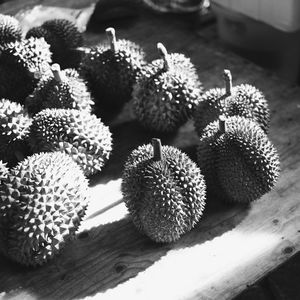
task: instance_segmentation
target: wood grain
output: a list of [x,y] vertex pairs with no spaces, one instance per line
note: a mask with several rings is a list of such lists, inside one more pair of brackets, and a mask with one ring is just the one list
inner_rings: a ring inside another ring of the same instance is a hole
[[[152,135],[144,130],[133,120],[129,105],[115,121],[110,124],[114,139],[114,152],[108,164],[100,175],[91,179],[91,186],[90,190],[92,201],[78,234],[77,239],[67,244],[61,254],[43,267],[33,269],[21,267],[0,256],[0,292],[5,299],[115,299],[230,299],[252,283],[286,260],[300,249],[300,158],[300,89],[282,81],[272,74],[229,52],[215,39],[206,39],[205,28],[199,32],[190,29],[186,18],[146,14],[139,18],[135,24],[128,28],[120,28],[117,32],[119,37],[131,39],[143,46],[150,60],[157,57],[155,49],[157,42],[162,41],[170,52],[181,52],[189,56],[196,66],[206,89],[222,85],[222,69],[227,68],[231,69],[234,84],[249,83],[258,87],[268,98],[272,114],[270,138],[279,150],[282,170],[280,180],[274,190],[249,206],[227,206],[209,198],[204,216],[196,228],[176,242],[168,245],[156,244],[136,231],[129,218],[124,203],[102,214],[99,213],[108,204],[121,198],[120,186],[123,163],[130,151],[140,144],[149,142]],[[184,150],[194,159],[197,138],[191,120],[181,128],[175,136],[161,136],[163,144],[172,144]],[[104,33],[85,33],[86,45],[92,45],[102,41],[105,37]],[[11,6],[6,5],[1,12],[12,11],[19,5]],[[211,27],[208,32],[215,34],[215,28]]]

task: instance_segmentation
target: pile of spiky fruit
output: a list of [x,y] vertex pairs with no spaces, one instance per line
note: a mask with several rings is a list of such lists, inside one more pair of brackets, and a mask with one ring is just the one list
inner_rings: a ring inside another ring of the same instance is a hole
[[[159,59],[146,64],[144,51],[136,44],[127,40],[117,40],[113,27],[106,30],[108,42],[91,48],[82,48],[83,37],[74,24],[66,20],[50,20],[38,27],[30,29],[25,38],[17,20],[11,17],[0,15],[0,160],[0,249],[3,254],[20,263],[27,265],[40,265],[53,257],[74,234],[80,223],[88,203],[88,182],[86,177],[98,173],[108,160],[112,149],[112,137],[109,129],[101,120],[107,120],[119,113],[127,102],[131,105],[135,116],[142,126],[151,131],[165,133],[174,132],[189,119],[194,117],[196,130],[200,138],[197,150],[198,165],[180,150],[172,146],[161,146],[160,139],[153,139],[152,144],[142,145],[132,152],[125,163],[123,174],[122,189],[125,203],[136,227],[156,242],[174,242],[195,226],[201,218],[207,198],[216,196],[230,202],[249,202],[259,198],[273,187],[279,175],[279,160],[276,150],[266,135],[269,123],[269,109],[264,96],[255,88],[247,84],[232,88],[230,71],[224,71],[226,89],[214,89],[204,93],[195,67],[185,55],[177,53],[169,53],[161,43],[157,44]],[[81,62],[76,69],[71,68],[67,58],[76,51],[83,51]]]

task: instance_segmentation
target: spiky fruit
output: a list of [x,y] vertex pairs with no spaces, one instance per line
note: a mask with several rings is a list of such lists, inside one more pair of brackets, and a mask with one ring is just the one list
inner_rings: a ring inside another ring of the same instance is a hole
[[7,177],[9,170],[6,165],[8,165],[1,160],[0,161],[0,187],[2,184],[4,179]]
[[122,109],[123,105],[131,99],[132,89],[141,72],[141,68],[145,64],[144,59],[144,51],[136,44],[127,40],[116,40],[114,28],[108,28],[106,31],[110,44],[111,45],[101,45],[90,49],[83,58],[80,67],[80,73],[88,82],[96,102],[97,115],[103,116],[106,113],[116,114]]
[[19,21],[14,17],[8,15],[0,14],[0,45],[1,45],[19,40],[21,40],[22,36],[22,30]]
[[6,44],[0,48],[0,98],[7,98],[21,103],[22,105],[25,99],[34,89],[38,82],[42,74],[44,74],[50,71],[51,53],[49,49],[49,45],[42,39],[31,38]]
[[18,103],[5,99],[1,99],[0,102],[0,159],[6,162],[11,166],[15,165],[19,161],[23,159],[29,152],[28,144],[29,128],[31,124],[32,120],[28,115],[23,106]]
[[133,106],[136,117],[141,123],[145,127],[151,130],[162,132],[171,132],[177,129],[188,120],[199,101],[202,91],[202,87],[195,69],[191,61],[182,54],[174,53],[170,55],[162,44],[158,42],[157,46],[162,58],[154,61],[146,67],[143,73],[134,88],[133,95]]
[[150,144],[141,146],[132,152],[126,161],[123,174],[122,186],[122,191],[125,203],[131,215],[133,222],[138,229],[156,242],[170,242],[175,241],[180,238],[183,234],[191,230],[200,219],[204,210],[206,194],[206,187],[205,182],[200,170],[190,158],[179,150],[171,146],[165,146],[161,147],[160,140],[153,138],[153,148]]
[[210,123],[217,120],[220,115],[231,116],[239,116],[248,118],[258,123],[261,128],[266,132],[268,131],[270,118],[268,103],[263,93],[253,86],[248,84],[243,84],[233,87],[232,86],[232,78],[229,70],[224,70],[223,74],[225,83],[225,88],[214,88],[204,93],[194,113],[194,123],[196,131],[200,137],[201,136],[203,129]]
[[112,148],[112,141],[111,134],[108,127],[104,125],[102,121],[95,116],[83,111],[71,109],[45,109],[34,116],[30,132],[29,142],[34,152],[43,151],[60,151],[69,154],[81,167],[86,175],[90,175],[100,171],[108,159]]
[[70,58],[73,54],[72,50],[83,45],[83,36],[79,31],[76,25],[70,21],[65,19],[53,19],[43,23],[41,26],[32,28],[27,32],[26,37],[34,37],[38,38],[43,37],[50,46],[50,49],[53,54],[53,62],[59,63],[63,68],[70,67],[69,62]]
[[88,202],[88,182],[78,165],[68,155],[58,152],[52,153],[39,153],[29,157],[12,169],[0,189],[0,227],[1,249],[3,253],[13,260],[21,264],[34,266],[42,264],[59,252],[67,240],[73,237],[84,215]]
[[53,74],[50,76],[46,76],[40,80],[38,85],[32,94],[28,96],[25,102],[25,106],[30,114],[33,115],[46,108],[66,108],[84,110],[91,112],[92,106],[94,104],[85,82],[79,76],[76,70],[67,69],[61,72],[59,64],[53,64],[51,69]]
[[228,202],[237,202],[248,203],[259,198],[272,189],[276,183],[280,172],[280,166],[279,157],[277,151],[264,132],[256,123],[248,119],[239,116],[227,117],[221,116],[220,120],[210,123],[203,131],[197,150],[198,163],[206,179],[208,194]]

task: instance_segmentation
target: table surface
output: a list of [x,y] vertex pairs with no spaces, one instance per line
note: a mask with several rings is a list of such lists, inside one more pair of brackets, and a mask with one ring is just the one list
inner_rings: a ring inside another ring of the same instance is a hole
[[[163,42],[170,52],[182,52],[191,58],[206,89],[222,85],[222,69],[229,68],[232,72],[234,84],[251,83],[263,91],[269,101],[272,116],[269,137],[279,150],[281,164],[281,175],[275,189],[247,207],[223,205],[212,200],[208,202],[203,218],[195,228],[175,243],[164,245],[154,243],[138,232],[132,224],[123,203],[103,213],[103,208],[122,197],[120,190],[121,176],[124,161],[129,153],[139,145],[150,142],[152,136],[139,127],[130,114],[129,105],[111,125],[114,141],[113,155],[101,174],[90,181],[91,203],[75,240],[67,244],[61,254],[40,268],[26,268],[13,263],[0,256],[0,297],[7,299],[80,299],[84,298],[103,299],[230,299],[297,252],[300,247],[300,122],[300,89],[285,82],[272,74],[224,49],[217,39],[214,25],[202,30],[190,30],[186,18],[145,14],[129,27],[117,30],[118,37],[130,39],[140,44],[148,54],[149,61],[157,57],[156,42]],[[30,25],[55,15],[56,8],[46,6],[59,6],[59,1],[19,1],[4,3],[0,8],[1,13],[16,14],[19,10],[43,3],[41,7],[36,7],[22,15],[24,24]],[[196,136],[191,120],[173,136],[162,137],[162,143],[177,146],[195,159]],[[63,2],[70,7],[58,11],[73,18],[84,25],[91,11],[80,9],[93,1],[72,1]],[[92,45],[102,41],[106,36],[102,33],[85,33],[86,45]]]

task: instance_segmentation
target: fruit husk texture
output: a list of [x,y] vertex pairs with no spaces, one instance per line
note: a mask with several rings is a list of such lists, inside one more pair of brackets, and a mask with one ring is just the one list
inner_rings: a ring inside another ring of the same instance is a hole
[[91,97],[91,95],[84,80],[80,78],[78,72],[73,69],[60,70],[62,81],[57,81],[53,75],[43,76],[32,94],[27,97],[25,102],[25,106],[30,114],[30,115],[34,115],[42,110],[46,108],[62,108],[84,110],[91,112],[94,103]]
[[54,256],[64,246],[65,242],[72,238],[80,223],[88,203],[88,183],[78,165],[68,156],[62,153],[55,152],[53,153],[45,153],[35,154],[29,157],[10,170],[9,174],[0,189],[0,249],[2,253],[18,263],[29,266],[35,266],[43,264]]
[[50,46],[50,49],[53,54],[52,61],[60,64],[62,68],[71,67],[70,62],[70,56],[72,56],[72,50],[83,45],[83,36],[79,31],[75,24],[68,20],[64,19],[53,19],[43,23],[41,26],[31,28],[27,33],[25,37],[34,37],[38,38],[43,37]]
[[176,148],[169,146],[162,146],[162,160],[156,162],[153,158],[153,151],[152,146],[148,144],[139,147],[131,153],[126,162],[124,168],[122,184],[122,191],[125,203],[128,209],[134,224],[138,229],[154,241],[166,243],[176,241],[185,233],[191,230],[200,219],[202,215],[205,205],[206,193],[206,187],[204,179],[195,163],[191,161],[189,157]]
[[191,116],[200,99],[203,89],[195,68],[191,61],[182,54],[175,53],[167,55],[170,66],[169,70],[164,70],[164,63],[163,59],[158,59],[154,61],[145,68],[137,83],[134,87],[133,96],[133,107],[135,115],[138,121],[147,129],[159,132],[171,132],[176,130],[188,120]]
[[94,47],[84,56],[80,66],[79,72],[87,81],[91,90],[92,94],[95,98],[96,106],[96,114],[100,116],[104,115],[107,112],[113,112],[116,114],[120,111],[125,103],[131,100],[133,86],[136,82],[141,73],[141,69],[145,64],[144,57],[145,55],[142,49],[136,44],[130,41],[121,39],[116,42],[117,46],[116,52],[111,50],[109,45],[105,44]]
[[8,15],[0,14],[0,45],[4,45],[3,44],[21,40],[22,36],[22,29],[19,22],[16,18],[13,17]]
[[208,197],[215,197],[227,202],[231,202],[248,203],[258,199],[274,187],[278,179],[280,172],[280,163],[277,151],[264,132],[256,123],[248,119],[236,116],[226,118],[226,130],[223,134],[219,129],[219,121],[211,122],[204,130],[199,142],[197,150],[197,158],[198,164],[204,174],[207,185]]
[[109,158],[112,148],[112,137],[108,127],[104,125],[102,121],[97,117],[86,112],[72,109],[45,109],[34,116],[32,125],[30,129],[30,135],[29,142],[34,152],[45,151],[59,151],[64,152],[71,156],[81,167],[87,176],[99,172]]
[[263,93],[253,86],[248,84],[242,84],[232,88],[232,94],[228,96],[225,91],[225,88],[214,88],[207,91],[202,95],[201,100],[195,110],[194,117],[195,130],[200,137],[205,127],[210,123],[217,120],[220,115],[231,116],[239,116],[247,118],[258,123],[259,126],[267,133],[269,128],[270,118],[270,113],[268,103]]
[[9,166],[13,166],[20,160],[25,156],[30,153],[28,145],[29,129],[31,125],[32,121],[28,114],[22,105],[18,103],[5,99],[1,99],[0,102],[0,159],[9,164]]
[[9,170],[6,163],[1,160],[0,161],[0,185],[2,185],[4,179],[7,177]]
[[23,104],[25,99],[35,88],[42,74],[44,74],[50,71],[51,55],[48,44],[46,43],[44,39],[29,38],[24,40],[14,42],[6,44],[0,48],[0,97],[9,99]]

